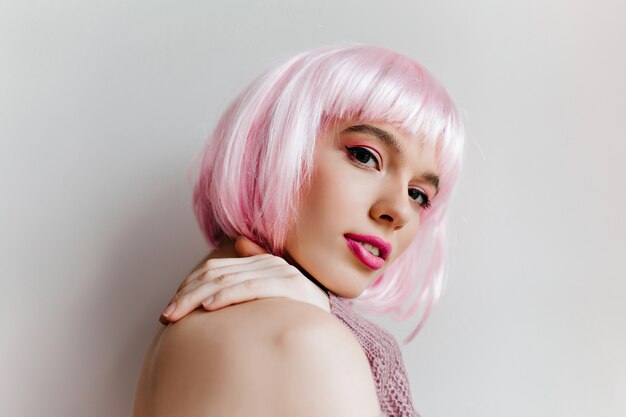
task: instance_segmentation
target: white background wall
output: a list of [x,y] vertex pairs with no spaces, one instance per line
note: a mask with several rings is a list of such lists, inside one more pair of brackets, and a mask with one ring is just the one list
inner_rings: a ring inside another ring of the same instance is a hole
[[[419,0],[286,2],[282,1],[40,1],[4,1],[0,5],[0,313],[0,414],[4,416],[127,416],[142,358],[157,326],[157,317],[178,283],[207,250],[192,215],[186,170],[225,105],[246,82],[273,62],[302,49],[323,44],[350,41],[381,45],[414,57],[439,77],[464,111],[469,135],[465,172],[451,215],[454,260],[446,293],[425,329],[404,351],[416,407],[426,417],[626,416],[625,254],[626,226],[624,113],[626,109],[626,3],[620,0],[432,1]],[[393,327],[399,336],[405,335],[402,325]]]

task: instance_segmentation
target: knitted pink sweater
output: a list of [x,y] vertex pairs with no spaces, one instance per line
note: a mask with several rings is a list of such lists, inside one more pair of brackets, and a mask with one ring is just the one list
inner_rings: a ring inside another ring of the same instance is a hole
[[401,352],[395,338],[390,333],[366,319],[354,311],[348,302],[329,292],[331,312],[350,329],[361,345],[369,362],[376,386],[379,403],[382,411],[389,417],[414,417],[418,416],[413,407],[408,378],[404,366]]

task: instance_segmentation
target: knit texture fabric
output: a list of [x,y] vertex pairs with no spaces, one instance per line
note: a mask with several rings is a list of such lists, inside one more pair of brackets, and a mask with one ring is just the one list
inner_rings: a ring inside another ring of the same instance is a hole
[[331,313],[347,326],[358,340],[364,351],[369,362],[376,387],[379,402],[381,409],[387,417],[420,417],[413,407],[409,383],[399,346],[393,335],[365,318],[354,311],[349,303],[329,292]]

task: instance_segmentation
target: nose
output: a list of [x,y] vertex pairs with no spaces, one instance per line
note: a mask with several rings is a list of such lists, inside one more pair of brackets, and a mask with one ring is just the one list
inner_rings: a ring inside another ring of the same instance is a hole
[[376,221],[390,227],[394,230],[400,229],[406,225],[410,218],[410,214],[412,209],[408,194],[408,190],[405,186],[401,190],[396,187],[386,187],[385,191],[381,193],[380,197],[373,204],[370,209],[370,217]]

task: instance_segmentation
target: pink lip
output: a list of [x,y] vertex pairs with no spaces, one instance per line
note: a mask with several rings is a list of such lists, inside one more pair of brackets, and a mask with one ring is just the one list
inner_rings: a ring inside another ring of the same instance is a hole
[[[349,248],[365,265],[372,269],[381,269],[384,265],[385,260],[390,253],[392,248],[390,244],[384,240],[374,235],[361,235],[349,233],[344,235]],[[371,253],[360,244],[357,242],[368,243],[378,248],[380,252],[380,256],[376,256]]]

